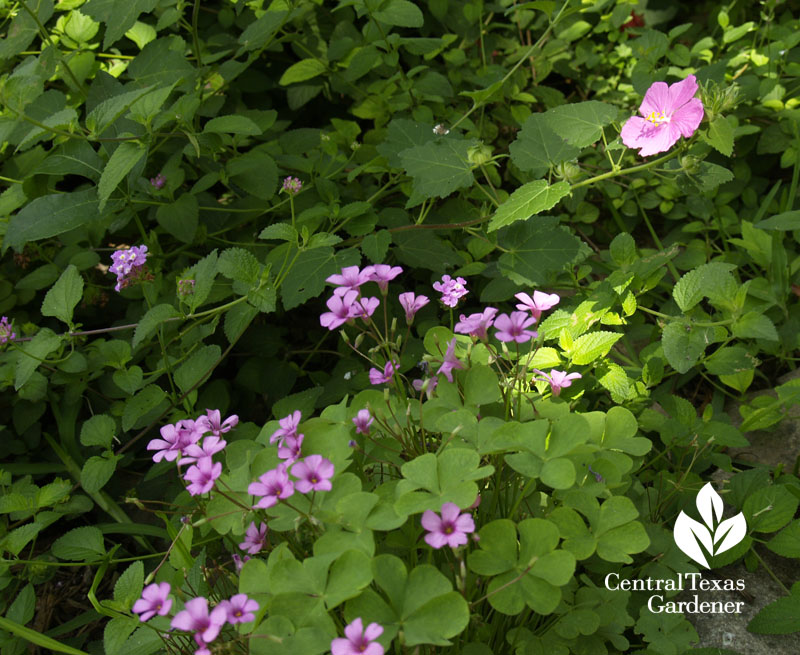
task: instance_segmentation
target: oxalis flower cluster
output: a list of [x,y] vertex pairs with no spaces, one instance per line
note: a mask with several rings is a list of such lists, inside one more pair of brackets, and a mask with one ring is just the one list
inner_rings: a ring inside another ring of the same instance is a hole
[[207,493],[213,489],[215,481],[222,473],[222,462],[213,462],[213,456],[223,450],[227,443],[221,436],[235,427],[239,420],[237,415],[233,415],[222,421],[219,410],[207,410],[207,413],[194,420],[186,419],[164,426],[160,430],[161,438],[150,440],[146,449],[157,451],[153,456],[153,462],[178,460],[178,466],[192,464],[183,477],[188,484],[187,491],[192,495],[199,495]]
[[[185,602],[184,609],[176,614],[171,620],[171,629],[183,631],[192,635],[198,647],[194,655],[210,655],[209,644],[217,639],[226,624],[235,625],[255,620],[255,614],[259,609],[259,604],[245,594],[236,594],[229,599],[223,600],[210,610],[207,597],[196,597]],[[133,604],[132,612],[139,615],[140,621],[145,622],[157,615],[166,617],[170,612],[173,602],[170,596],[171,587],[168,582],[150,584],[143,589],[142,596]]]

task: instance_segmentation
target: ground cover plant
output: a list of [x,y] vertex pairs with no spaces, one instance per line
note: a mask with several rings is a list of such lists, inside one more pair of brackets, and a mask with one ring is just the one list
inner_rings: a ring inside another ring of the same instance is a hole
[[[783,589],[748,624],[757,635],[800,631],[800,583],[777,577],[766,557],[800,558],[800,456],[773,467],[740,458],[740,450],[790,415],[800,396],[796,367],[800,321],[800,210],[795,209],[800,169],[800,24],[789,2],[665,3],[623,0],[426,0],[261,0],[208,3],[165,0],[20,0],[0,5],[1,280],[0,650],[81,654],[232,653],[313,655],[701,653],[737,651],[693,648],[700,638],[684,610],[664,609],[679,590],[665,589],[659,612],[651,593],[607,580],[671,580],[741,561],[776,578]],[[692,530],[694,549],[675,543],[676,521]]]

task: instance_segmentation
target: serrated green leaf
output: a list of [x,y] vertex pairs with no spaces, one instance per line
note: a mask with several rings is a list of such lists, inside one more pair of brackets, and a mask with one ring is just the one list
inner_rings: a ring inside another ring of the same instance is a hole
[[307,81],[323,73],[326,69],[325,63],[317,59],[308,58],[299,61],[290,66],[282,75],[278,83],[282,86],[286,86],[290,84]]
[[669,364],[679,373],[685,373],[695,365],[707,346],[716,341],[714,328],[699,328],[683,321],[672,321],[665,326],[662,333],[662,344],[665,356]]
[[710,123],[706,134],[704,140],[722,154],[728,157],[732,154],[734,142],[734,129],[732,125],[725,116],[716,116]]
[[241,336],[255,316],[259,313],[259,310],[247,303],[241,303],[228,310],[225,315],[224,326],[224,332],[230,343],[234,343]]
[[98,210],[103,210],[110,195],[131,170],[147,153],[146,146],[132,141],[126,141],[119,144],[104,168],[97,187],[99,201]]
[[183,393],[186,393],[201,381],[219,360],[221,353],[220,347],[216,345],[206,345],[194,352],[177,370],[174,375],[174,381]]
[[207,122],[203,129],[203,133],[221,133],[243,135],[260,135],[262,132],[261,128],[249,118],[239,115],[228,115],[216,117]]
[[399,155],[402,165],[413,179],[414,193],[423,198],[446,197],[458,189],[470,186],[474,183],[472,164],[468,161],[467,152],[475,143],[471,141],[452,138],[445,138],[403,150]]
[[287,223],[275,223],[263,229],[259,234],[258,238],[268,240],[280,240],[290,242],[296,242],[298,234],[296,229]]
[[243,47],[244,51],[249,51],[259,49],[267,45],[282,24],[289,12],[284,10],[272,10],[268,9],[263,15],[254,22],[250,23],[240,36],[238,41]]
[[407,119],[393,119],[386,129],[386,135],[384,141],[377,147],[377,151],[388,160],[390,166],[399,168],[403,165],[399,154],[411,148],[424,145],[435,138],[432,131],[432,126]]
[[114,474],[117,462],[122,456],[112,456],[110,458],[105,456],[91,456],[85,463],[82,468],[80,477],[81,485],[87,493],[95,493],[101,490]]
[[86,127],[96,135],[100,135],[114,122],[129,110],[129,109],[135,102],[154,90],[154,87],[150,86],[149,87],[141,88],[120,93],[97,104],[88,114],[85,121]]
[[25,206],[11,219],[4,237],[2,246],[4,253],[9,246],[18,250],[28,242],[56,236],[86,224],[87,218],[96,216],[98,212],[97,191],[93,188],[87,190],[53,194],[38,197]]
[[116,424],[113,418],[104,414],[99,414],[92,417],[85,421],[81,429],[80,436],[80,441],[83,446],[101,446],[105,448],[110,448],[113,439],[116,432]]
[[64,271],[54,285],[47,293],[41,307],[41,315],[54,317],[71,326],[74,309],[82,297],[84,284],[83,279],[75,266],[69,265]]
[[196,196],[190,193],[184,193],[174,203],[161,205],[157,208],[156,215],[158,223],[170,234],[185,243],[192,243],[197,230],[199,214],[198,202]]
[[81,7],[81,12],[105,24],[106,29],[102,48],[106,49],[121,38],[128,30],[132,28],[141,13],[152,12],[159,0],[131,0],[122,5],[115,0],[91,0]]
[[772,538],[766,545],[772,551],[784,557],[796,558],[800,558],[800,519],[796,519],[787,526]]
[[757,228],[765,230],[772,230],[791,231],[800,229],[800,210],[792,210],[775,215],[760,221],[753,226]]
[[578,148],[583,148],[592,144],[601,138],[603,126],[610,124],[616,117],[618,112],[617,107],[598,101],[586,101],[577,103],[566,104],[549,109],[544,115],[548,125],[560,136],[570,144]]
[[159,387],[151,383],[145,387],[126,403],[122,419],[122,427],[123,431],[128,431],[140,421],[142,417],[147,415],[155,410],[159,409],[166,398],[166,393]]
[[253,254],[242,248],[230,248],[223,251],[219,258],[217,266],[220,273],[228,278],[247,285],[253,285],[258,282],[262,266]]
[[16,367],[14,388],[17,392],[30,378],[45,358],[59,347],[62,339],[48,328],[42,328],[33,338],[30,342],[20,346],[21,351],[18,355]]
[[132,343],[132,347],[135,348],[152,335],[161,323],[171,318],[176,318],[181,315],[172,305],[164,304],[160,304],[151,308],[140,320],[134,332]]
[[611,348],[623,335],[618,333],[603,331],[598,331],[585,334],[574,340],[570,354],[573,364],[582,365],[591,363],[607,354]]
[[54,542],[51,547],[51,551],[58,559],[73,561],[93,560],[105,555],[102,532],[94,526],[74,528],[68,532]]
[[412,28],[418,28],[422,27],[424,23],[424,19],[422,11],[412,2],[408,0],[389,0],[388,3],[382,3],[380,9],[373,14],[374,18],[379,21],[388,25]]
[[285,310],[289,310],[322,293],[325,287],[325,279],[329,276],[340,272],[342,268],[358,264],[360,258],[357,250],[351,249],[344,250],[337,253],[330,246],[301,252],[281,286],[281,296]]
[[189,279],[195,279],[194,292],[187,297],[186,301],[194,313],[205,301],[208,297],[214,282],[218,268],[218,257],[216,249],[193,266],[189,273]]
[[144,568],[141,560],[132,563],[122,574],[115,584],[113,596],[115,601],[121,604],[128,610],[140,596],[144,585]]
[[730,272],[736,268],[736,265],[719,262],[712,262],[698,267],[682,276],[673,289],[673,296],[680,309],[686,312],[696,305],[704,297],[709,298],[712,303],[728,302],[734,296],[738,285]]
[[542,113],[534,113],[524,123],[514,142],[509,146],[509,152],[513,163],[522,170],[530,173],[535,177],[541,177],[549,170],[550,166],[574,159],[579,155],[580,149],[570,145],[560,136],[550,128]]
[[758,634],[788,634],[800,631],[800,595],[796,594],[780,598],[764,607],[746,626],[749,631]]
[[[6,30],[5,37],[0,43],[0,60],[12,57],[25,50],[39,33],[37,22],[29,13],[19,8],[10,24]],[[26,4],[42,25],[48,22],[53,15],[54,9],[53,0],[26,0]]]
[[529,219],[532,216],[555,206],[562,198],[570,193],[571,185],[562,181],[549,185],[545,180],[536,180],[526,184],[514,191],[510,197],[497,209],[488,227],[489,232],[505,227],[515,222]]

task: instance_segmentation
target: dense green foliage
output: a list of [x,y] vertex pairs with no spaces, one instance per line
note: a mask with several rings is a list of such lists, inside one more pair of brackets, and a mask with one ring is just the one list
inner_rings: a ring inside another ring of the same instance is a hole
[[[768,468],[736,459],[751,431],[774,427],[800,400],[800,381],[793,377],[800,330],[800,131],[800,18],[778,0],[722,4],[604,0],[339,0],[260,0],[207,3],[178,0],[22,0],[0,3],[1,309],[16,335],[0,348],[3,421],[0,443],[0,643],[3,655],[20,655],[31,643],[63,653],[193,653],[188,635],[166,639],[168,616],[141,623],[130,610],[147,582],[170,582],[176,609],[196,595],[217,601],[243,592],[260,603],[256,618],[211,644],[212,652],[321,655],[356,617],[382,624],[386,653],[683,654],[698,638],[683,614],[653,614],[645,593],[605,589],[604,576],[668,578],[700,568],[675,545],[671,528],[715,470],[724,471],[723,499],[749,524],[746,539],[712,561],[762,567],[765,547],[783,557],[800,558],[798,462]],[[172,462],[155,462],[146,447],[165,425],[196,418],[210,408],[240,417],[219,456],[224,470],[212,492],[191,496]],[[620,131],[655,81],[673,83],[695,75],[705,115],[698,129],[662,154],[644,158],[621,142]],[[280,462],[270,437],[294,410],[302,412],[303,455],[320,454],[334,464],[333,488],[253,511],[249,485]],[[319,325],[330,291],[325,279],[348,266],[402,265],[381,299],[372,324],[355,320],[333,331]],[[527,344],[454,333],[461,313],[514,310],[515,294],[535,289],[562,296]],[[457,550],[429,548],[419,518],[446,502],[472,514],[478,539]],[[755,633],[800,631],[800,590],[797,584],[752,620]],[[145,244],[148,260],[135,279],[114,291],[112,252]],[[231,558],[252,520],[269,524],[268,546],[238,570]],[[454,310],[440,304],[432,285],[445,274],[466,279],[469,293]],[[397,294],[411,291],[431,297],[408,328]],[[581,373],[559,396],[534,368]],[[369,370],[396,361],[398,370],[381,386],[371,384]],[[353,418],[365,408],[375,420],[369,435],[356,434]],[[459,366],[431,388],[449,347]]]

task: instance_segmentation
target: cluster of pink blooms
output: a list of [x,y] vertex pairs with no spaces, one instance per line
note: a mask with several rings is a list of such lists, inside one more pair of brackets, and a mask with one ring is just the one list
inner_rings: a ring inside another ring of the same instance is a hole
[[443,304],[452,308],[456,307],[460,299],[469,293],[466,287],[466,280],[460,276],[453,280],[449,275],[444,275],[440,282],[433,283],[433,288],[442,294],[440,299]]
[[538,336],[538,333],[528,328],[535,324],[541,316],[542,312],[554,307],[560,300],[558,294],[548,294],[535,290],[532,297],[526,293],[518,293],[514,297],[521,302],[515,306],[519,311],[497,315],[498,309],[489,306],[480,313],[475,313],[468,316],[462,314],[459,321],[454,327],[455,332],[472,336],[484,341],[488,339],[488,329],[493,326],[495,330],[495,337],[502,342],[508,342],[525,343]]
[[[334,464],[319,454],[312,454],[298,460],[304,436],[297,433],[301,416],[301,411],[297,411],[279,420],[280,427],[270,436],[270,443],[278,442],[278,456],[285,461],[275,468],[259,476],[258,481],[250,484],[247,493],[260,498],[253,508],[266,509],[293,495],[295,491],[306,494],[310,491],[330,491],[332,487],[331,480],[334,474]],[[291,481],[289,473],[296,479]]]
[[220,437],[236,426],[239,420],[237,415],[233,415],[222,421],[219,410],[207,410],[206,415],[199,416],[196,420],[188,419],[181,420],[174,424],[168,424],[160,429],[161,438],[150,440],[146,449],[158,451],[153,455],[153,461],[158,462],[162,460],[173,461],[180,457],[177,465],[192,464],[184,475],[184,480],[189,483],[186,490],[192,495],[199,495],[209,492],[214,486],[215,481],[222,473],[222,463],[213,461],[213,455],[221,451],[228,443]]
[[620,134],[622,142],[629,148],[639,148],[639,156],[648,156],[669,150],[681,136],[688,138],[694,134],[704,116],[704,108],[701,100],[694,97],[698,90],[698,86],[695,75],[690,75],[682,81],[669,85],[664,82],[655,82],[649,87],[639,108],[640,116],[633,116],[624,125]]
[[337,285],[333,294],[326,303],[329,310],[320,316],[320,324],[328,329],[333,330],[356,318],[361,318],[366,321],[372,316],[380,303],[379,297],[365,297],[361,295],[360,287],[368,282],[376,282],[383,296],[387,295],[389,282],[402,272],[402,267],[380,264],[367,266],[361,271],[358,266],[344,267],[340,274],[335,274],[328,277],[326,281],[332,284]]
[[12,331],[12,326],[9,320],[5,315],[0,318],[0,344],[5,344],[9,341],[13,341],[16,337],[16,333]]
[[142,245],[126,249],[117,250],[111,255],[113,262],[109,269],[109,271],[117,275],[117,282],[114,289],[119,292],[121,289],[126,287],[141,279],[145,272],[144,268],[147,256],[147,246]]
[[302,188],[302,182],[299,178],[288,176],[283,181],[282,186],[282,190],[292,195],[299,193]]
[[[208,645],[216,639],[223,627],[227,624],[234,625],[253,621],[260,605],[245,594],[238,594],[222,601],[209,611],[208,599],[204,597],[196,597],[186,602],[183,610],[177,613],[171,621],[171,628],[192,633],[198,647],[194,655],[211,655]],[[140,598],[133,604],[132,612],[139,615],[140,621],[144,622],[156,615],[165,616],[169,614],[173,601],[169,596],[171,588],[168,582],[150,584],[145,587]]]

